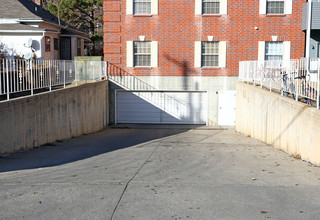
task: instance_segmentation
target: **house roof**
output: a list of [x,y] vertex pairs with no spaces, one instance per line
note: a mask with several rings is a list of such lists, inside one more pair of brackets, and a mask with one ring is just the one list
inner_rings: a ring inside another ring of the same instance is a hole
[[[72,32],[76,32],[76,35],[81,35],[87,38],[87,34],[71,26],[65,27],[67,26],[65,22],[61,20],[59,25],[58,18],[40,6],[36,4],[31,0],[0,0],[1,5],[0,8],[0,19],[15,19],[18,21],[44,21],[55,24],[61,26],[62,29],[66,29]],[[42,29],[30,27],[26,27],[29,25],[20,25],[21,29],[18,28],[20,26],[11,24],[12,25],[2,26],[4,28],[8,26],[9,30],[42,30]]]
[[28,25],[18,24],[20,23],[16,23],[14,24],[0,24],[0,32],[1,32],[22,31],[24,32],[29,31],[36,32],[34,31],[42,32],[46,30],[44,29],[42,29],[34,27]]
[[[5,19],[36,20],[43,20],[51,22],[58,24],[58,18],[50,13],[50,12],[44,9],[30,0],[1,0],[0,15],[0,19]],[[62,25],[65,25],[64,21]]]

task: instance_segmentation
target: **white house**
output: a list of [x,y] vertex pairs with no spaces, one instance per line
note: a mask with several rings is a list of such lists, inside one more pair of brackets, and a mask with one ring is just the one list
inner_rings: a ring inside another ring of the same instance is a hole
[[30,0],[1,0],[0,15],[0,54],[5,56],[7,58],[13,58],[18,56],[26,58],[35,57],[38,59],[63,60],[72,60],[76,56],[81,56],[85,55],[85,43],[90,41],[85,33],[67,25],[63,21],[59,22],[57,18],[49,12],[41,7],[41,1],[37,1],[37,4]]

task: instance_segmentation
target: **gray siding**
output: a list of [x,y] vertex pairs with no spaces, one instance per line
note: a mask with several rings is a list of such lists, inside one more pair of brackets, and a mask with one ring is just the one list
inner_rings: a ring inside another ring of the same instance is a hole
[[307,21],[308,15],[307,4],[305,4],[303,5],[302,14],[302,30],[306,30],[307,28]]
[[[311,29],[316,30],[320,30],[320,2],[313,2],[312,5],[312,14]],[[307,3],[306,2],[303,6],[302,19],[302,30],[306,30],[307,29],[307,25],[308,11]]]
[[314,29],[320,29],[320,2],[313,2],[312,5],[313,3],[312,12],[312,24],[311,28]]

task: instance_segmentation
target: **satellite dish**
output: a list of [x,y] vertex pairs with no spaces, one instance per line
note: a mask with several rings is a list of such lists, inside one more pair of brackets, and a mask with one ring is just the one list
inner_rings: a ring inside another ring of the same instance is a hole
[[28,48],[31,48],[33,40],[31,39],[33,38],[29,38],[26,45]]
[[28,60],[31,59],[33,54],[31,53],[27,53],[24,55],[24,59]]

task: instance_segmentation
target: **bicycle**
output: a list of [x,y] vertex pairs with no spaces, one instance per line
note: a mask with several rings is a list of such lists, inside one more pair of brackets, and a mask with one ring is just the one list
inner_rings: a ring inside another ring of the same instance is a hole
[[288,87],[288,74],[286,72],[282,71],[281,70],[282,80],[284,86],[281,86],[281,94],[285,94],[286,97],[288,97],[291,92],[292,95],[292,97],[295,101],[295,95],[296,89],[295,91],[295,86],[292,80],[291,79],[290,83]]
[[[306,79],[306,75],[300,75],[302,76],[295,77],[295,79],[299,79],[303,80],[301,82],[302,95],[306,97],[304,97],[306,103],[310,106],[312,106],[313,100],[317,95],[318,91],[314,88],[310,86]],[[309,98],[310,97],[312,98]]]

